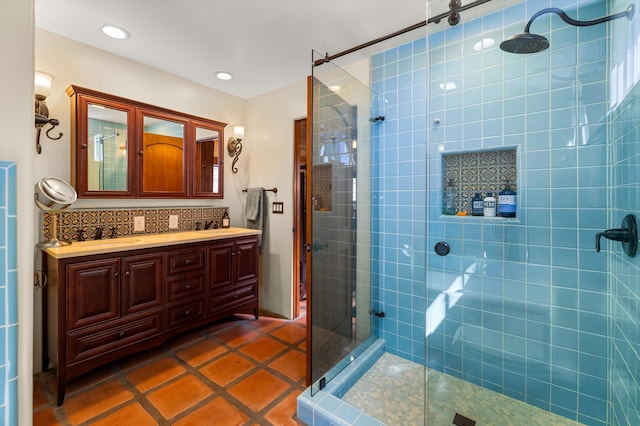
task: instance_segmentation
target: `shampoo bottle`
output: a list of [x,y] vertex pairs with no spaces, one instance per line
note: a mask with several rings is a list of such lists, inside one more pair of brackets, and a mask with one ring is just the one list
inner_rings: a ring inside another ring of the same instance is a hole
[[479,193],[475,193],[475,195],[472,199],[472,215],[475,216],[482,216],[483,214],[484,206],[484,202],[482,198]]
[[450,179],[447,184],[445,188],[443,200],[443,214],[448,215],[454,215],[457,213],[456,202],[456,194],[455,185],[452,179]]
[[510,186],[508,181],[507,181],[503,190],[499,193],[498,202],[498,216],[505,217],[516,217],[516,192],[512,190]]
[[492,192],[488,192],[486,197],[484,198],[483,203],[483,215],[487,217],[492,217],[496,216],[496,199],[492,196]]

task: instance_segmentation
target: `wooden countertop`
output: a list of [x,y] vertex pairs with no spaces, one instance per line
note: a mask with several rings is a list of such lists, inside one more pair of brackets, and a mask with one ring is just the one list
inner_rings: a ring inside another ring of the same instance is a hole
[[74,241],[71,245],[59,247],[52,247],[44,248],[45,252],[56,259],[79,257],[83,256],[149,248],[183,244],[187,243],[208,241],[252,235],[257,235],[262,232],[258,230],[231,227],[231,228],[166,233],[162,234],[144,234],[125,237],[121,238],[83,241]]

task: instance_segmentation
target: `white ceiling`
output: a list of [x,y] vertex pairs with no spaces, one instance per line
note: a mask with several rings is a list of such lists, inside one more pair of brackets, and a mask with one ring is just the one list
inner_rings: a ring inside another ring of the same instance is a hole
[[[38,27],[174,74],[210,87],[247,99],[301,81],[311,73],[312,51],[331,55],[426,20],[426,0],[35,0],[35,22]],[[98,26],[108,23],[123,27],[132,35],[128,40],[113,40],[103,35]],[[349,55],[336,63],[343,64],[357,60],[388,47],[382,43],[370,49]],[[229,81],[217,80],[215,73],[222,70],[229,72],[235,77]],[[426,31],[422,28],[403,37],[407,40],[415,39]],[[482,6],[476,9],[496,8],[496,3],[514,3],[507,0],[495,0],[491,6]],[[448,0],[435,0],[439,7],[448,8]],[[478,12],[467,11],[462,13],[463,21]]]

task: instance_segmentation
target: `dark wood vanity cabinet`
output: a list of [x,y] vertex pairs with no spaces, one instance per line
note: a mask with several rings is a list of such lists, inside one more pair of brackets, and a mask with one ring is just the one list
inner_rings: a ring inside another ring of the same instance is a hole
[[[216,312],[233,312],[234,310],[251,308],[253,301],[257,299],[258,287],[258,251],[257,238],[242,238],[211,244],[208,249],[209,264],[208,295],[207,313]],[[257,317],[257,310],[253,313]]]
[[58,385],[58,404],[62,405],[68,380],[78,377],[100,366],[136,352],[157,346],[173,335],[197,326],[238,313],[250,313],[258,318],[258,257],[257,236],[253,235],[206,242],[59,259],[47,255],[46,265],[48,277],[46,315],[46,347],[50,363],[56,368]]

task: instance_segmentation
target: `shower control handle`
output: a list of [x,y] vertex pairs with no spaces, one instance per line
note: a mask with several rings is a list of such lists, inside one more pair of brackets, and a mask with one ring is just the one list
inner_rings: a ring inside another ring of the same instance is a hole
[[600,240],[602,236],[610,240],[624,242],[629,242],[629,231],[624,229],[610,229],[596,234],[596,251],[600,253]]
[[623,218],[622,225],[620,229],[610,229],[596,234],[596,251],[600,253],[601,246],[600,241],[602,237],[615,241],[621,241],[624,252],[629,256],[634,257],[637,252],[638,239],[637,226],[634,215],[630,214]]

